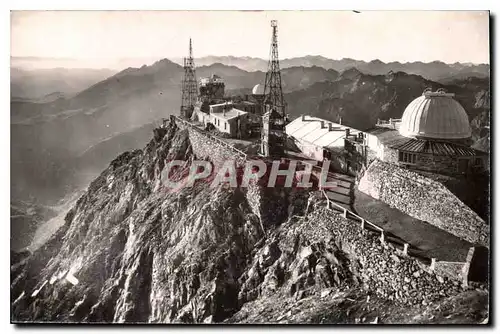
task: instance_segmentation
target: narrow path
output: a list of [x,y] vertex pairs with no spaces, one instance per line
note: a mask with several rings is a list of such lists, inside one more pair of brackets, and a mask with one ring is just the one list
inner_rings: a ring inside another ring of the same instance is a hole
[[331,189],[325,190],[326,193],[329,199],[339,205],[355,213],[356,213],[353,206],[354,202],[354,177],[348,176],[348,175],[330,172],[327,177],[327,182],[336,182],[338,187]]
[[433,257],[443,261],[464,261],[468,251],[472,244],[427,222],[417,219],[406,214],[397,209],[391,207],[384,202],[373,198],[355,189],[354,193],[355,195],[354,207],[359,215],[380,227],[404,240],[413,246],[423,251],[423,254],[430,258]]
[[384,202],[373,198],[363,193],[356,189],[354,178],[348,175],[332,172],[328,174],[327,181],[334,181],[338,184],[337,188],[324,190],[330,200],[335,203],[366,219],[410,244],[412,247],[421,250],[421,255],[431,258],[436,258],[443,261],[464,261],[472,244],[427,222],[412,217],[397,209],[391,207]]

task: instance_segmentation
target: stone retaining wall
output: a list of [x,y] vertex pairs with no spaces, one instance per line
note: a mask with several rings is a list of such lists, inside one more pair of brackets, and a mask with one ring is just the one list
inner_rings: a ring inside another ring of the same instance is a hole
[[336,236],[335,242],[343,251],[349,255],[351,272],[360,278],[364,289],[373,292],[382,297],[409,305],[426,305],[442,298],[456,294],[464,289],[460,280],[452,280],[439,275],[428,266],[411,257],[399,255],[395,248],[386,243],[380,241],[378,234],[362,230],[360,225],[325,208],[316,210],[308,216],[308,220],[319,226],[323,225]]
[[176,124],[179,128],[188,130],[191,144],[194,153],[198,159],[210,159],[214,164],[216,166],[220,167],[226,160],[235,160],[237,166],[244,166],[246,159],[241,155],[230,148],[230,144],[223,143],[223,140],[215,140],[209,135],[204,133],[204,131],[200,129],[195,129],[194,126],[189,126],[182,122],[176,119]]
[[[464,269],[468,269],[467,263],[463,262],[449,262],[441,261],[436,263],[434,269],[437,275],[444,277],[453,277],[467,284],[467,276],[468,272]],[[466,268],[463,267],[466,266]]]
[[413,217],[430,223],[454,235],[473,243],[489,246],[489,226],[472,210],[460,200],[442,184],[415,172],[404,169],[375,159],[366,171],[359,182],[358,189],[374,198],[383,201],[393,207]]
[[[398,238],[386,233],[383,229],[348,210],[342,207],[337,206],[326,199],[326,207],[335,212],[341,214],[344,218],[348,218],[360,225],[361,230],[367,233],[369,232],[377,234],[380,233],[380,240],[388,245],[399,255],[412,257],[416,259],[426,266],[430,270],[435,272],[442,277],[447,277],[453,280],[461,281],[464,285],[468,285],[470,278],[474,281],[479,282],[487,282],[487,271],[482,264],[488,261],[488,253],[477,249],[479,247],[472,247],[470,248],[465,262],[457,262],[441,261],[435,258],[425,258],[414,254],[410,249],[411,245]],[[469,277],[470,269],[471,265],[478,268],[474,268],[475,273],[474,277]],[[479,248],[484,248],[482,245]],[[472,256],[477,253],[477,256]]]

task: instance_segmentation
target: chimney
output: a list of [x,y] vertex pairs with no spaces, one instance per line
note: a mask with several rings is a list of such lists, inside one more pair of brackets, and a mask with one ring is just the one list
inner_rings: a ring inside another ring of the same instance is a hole
[[339,125],[342,125],[342,118],[340,115],[339,120]]
[[345,130],[345,137],[348,138],[350,134],[350,130],[351,129],[347,128]]
[[323,129],[325,127],[324,122],[323,120],[320,121],[321,125],[321,129]]
[[328,130],[331,131],[332,131],[332,123],[328,123]]
[[301,116],[302,119],[300,120],[305,121],[305,116],[303,113]]

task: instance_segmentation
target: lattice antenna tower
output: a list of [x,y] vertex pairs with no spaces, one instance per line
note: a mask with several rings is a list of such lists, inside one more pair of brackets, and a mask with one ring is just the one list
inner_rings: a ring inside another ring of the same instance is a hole
[[266,113],[263,119],[261,138],[261,155],[268,156],[283,156],[286,142],[285,123],[285,106],[282,89],[280,68],[279,64],[277,30],[277,20],[271,20],[272,33],[272,37],[268,67],[266,75],[264,91],[264,106]]
[[281,112],[284,117],[284,102],[282,90],[281,79],[281,75],[279,63],[278,49],[277,30],[277,23],[276,19],[271,21],[272,33],[272,37],[269,60],[268,65],[268,70],[266,74],[264,93],[265,96],[264,101],[265,105],[269,105],[275,108],[276,111]]
[[188,119],[190,118],[193,112],[195,104],[197,100],[198,94],[197,80],[196,79],[194,57],[193,59],[192,42],[190,38],[189,45],[189,57],[184,59],[184,77],[182,81],[182,96],[181,113],[181,117]]

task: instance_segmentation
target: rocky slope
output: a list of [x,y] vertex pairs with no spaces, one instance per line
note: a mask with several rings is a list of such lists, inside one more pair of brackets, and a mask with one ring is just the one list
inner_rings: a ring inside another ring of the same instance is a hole
[[[324,203],[304,190],[265,187],[256,183],[247,188],[229,188],[223,185],[213,188],[203,182],[173,190],[163,189],[160,177],[166,159],[194,160],[188,133],[171,124],[166,128],[156,129],[154,138],[144,149],[124,153],[114,160],[91,185],[66,216],[64,224],[50,240],[32,254],[13,254],[11,297],[13,321],[125,322],[283,322],[374,323],[429,322],[476,323],[486,320],[488,291],[483,288],[461,288],[458,284],[426,273],[412,260],[394,257],[392,249],[379,245],[376,236],[363,238],[357,226],[335,214],[324,212]],[[413,271],[413,278],[403,278],[404,271]],[[173,177],[181,178],[185,170],[178,170]]]
[[55,216],[56,212],[54,208],[38,205],[32,202],[18,201],[12,201],[10,210],[11,212],[10,221],[11,241],[10,248],[13,250],[20,250],[29,246],[34,235],[38,227],[45,221]]

